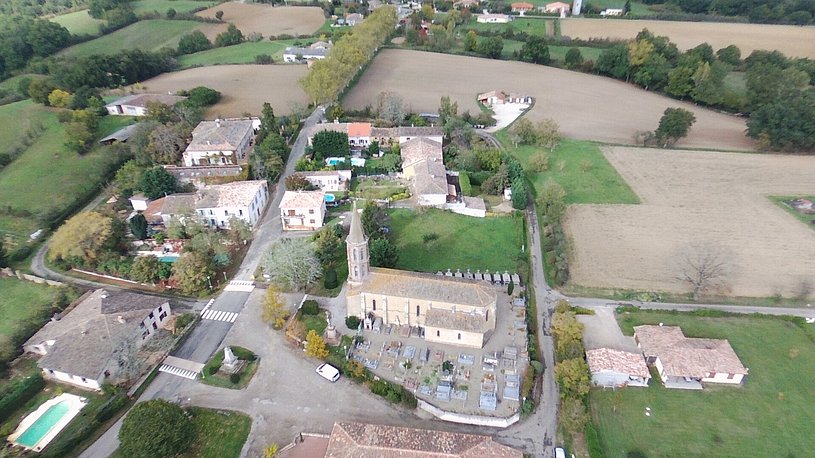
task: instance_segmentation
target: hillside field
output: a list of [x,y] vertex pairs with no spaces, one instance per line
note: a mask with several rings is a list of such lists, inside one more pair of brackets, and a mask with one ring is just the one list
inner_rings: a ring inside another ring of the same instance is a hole
[[316,7],[275,7],[271,5],[254,3],[241,3],[230,2],[221,4],[195,14],[198,16],[214,18],[217,11],[224,11],[222,20],[234,24],[245,36],[254,32],[259,33],[266,37],[284,34],[295,36],[312,34],[324,24],[325,20],[322,8]]
[[283,58],[283,52],[287,46],[292,46],[296,40],[264,41],[258,42],[246,42],[236,45],[225,47],[211,49],[192,54],[179,56],[177,59],[179,65],[182,69],[201,66],[232,64],[250,64],[255,62],[255,56],[262,54],[267,54],[273,57],[275,63],[282,62]]
[[564,228],[573,242],[570,260],[570,283],[598,288],[685,293],[690,291],[690,285],[681,280],[688,256],[696,252],[717,253],[724,267],[723,285],[710,294],[750,297],[762,297],[812,295],[811,279],[815,277],[815,231],[774,203],[768,196],[814,195],[815,157],[662,150],[639,148],[605,147],[605,155],[642,202],[638,205],[571,205],[567,211]]
[[276,114],[285,114],[289,112],[290,104],[294,102],[306,105],[309,101],[307,96],[297,81],[307,73],[306,65],[220,65],[212,67],[201,67],[163,74],[142,83],[142,91],[162,93],[201,86],[209,87],[222,92],[221,101],[206,112],[207,118],[241,116],[245,113],[260,115],[263,102],[270,102]]
[[527,93],[535,97],[535,106],[525,115],[534,122],[553,117],[559,124],[561,135],[570,138],[620,144],[633,144],[635,132],[655,129],[664,110],[669,107],[683,107],[693,112],[697,119],[687,138],[681,140],[677,147],[737,150],[752,150],[755,144],[743,134],[746,128],[744,119],[720,113],[659,95],[613,79],[533,64],[406,50],[388,49],[381,51],[343,101],[345,108],[361,109],[368,105],[375,106],[378,94],[385,90],[401,95],[411,112],[434,112],[438,109],[440,98],[446,95],[458,103],[460,112],[478,113],[477,94],[492,90]]
[[59,24],[66,28],[71,34],[78,35],[99,35],[100,31],[98,26],[105,24],[106,21],[99,19],[94,19],[89,15],[87,9],[59,15],[50,18],[50,20]]

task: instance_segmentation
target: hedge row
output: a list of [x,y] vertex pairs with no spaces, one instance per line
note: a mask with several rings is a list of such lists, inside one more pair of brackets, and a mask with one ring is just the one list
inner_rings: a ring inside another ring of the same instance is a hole
[[20,408],[42,389],[46,385],[40,373],[34,375],[14,380],[8,384],[0,395],[0,423],[9,418],[16,410]]

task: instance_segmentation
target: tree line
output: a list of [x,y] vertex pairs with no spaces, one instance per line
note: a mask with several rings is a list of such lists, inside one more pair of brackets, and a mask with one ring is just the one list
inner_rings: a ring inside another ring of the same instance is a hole
[[303,88],[310,98],[318,104],[335,100],[343,89],[347,87],[358,73],[370,60],[378,49],[392,32],[396,24],[396,13],[394,7],[386,6],[376,10],[359,25],[350,32],[338,40],[332,49],[331,54],[325,59],[316,61],[307,75],[300,82]]
[[811,24],[815,15],[815,0],[783,0],[779,1],[759,0],[644,0],[644,4],[655,5],[660,5],[666,8],[678,9],[685,13],[694,14],[731,17],[742,17],[753,23],[795,24],[800,25]]

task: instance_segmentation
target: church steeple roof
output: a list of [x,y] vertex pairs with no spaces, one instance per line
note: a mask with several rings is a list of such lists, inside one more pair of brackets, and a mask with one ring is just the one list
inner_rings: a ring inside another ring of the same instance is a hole
[[356,201],[354,201],[352,210],[351,215],[350,230],[346,242],[353,244],[361,244],[366,242],[359,214],[356,205]]

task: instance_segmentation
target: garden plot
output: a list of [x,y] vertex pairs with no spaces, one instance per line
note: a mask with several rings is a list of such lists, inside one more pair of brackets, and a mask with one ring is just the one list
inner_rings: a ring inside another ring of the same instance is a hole
[[572,205],[567,212],[565,229],[573,241],[573,252],[570,263],[571,283],[587,286],[655,291],[687,292],[690,288],[679,279],[685,258],[692,245],[701,245],[718,250],[727,268],[726,289],[719,292],[739,296],[767,297],[776,295],[797,296],[815,277],[815,233],[804,223],[775,204],[768,196],[787,195],[812,195],[815,191],[815,158],[811,157],[675,151],[617,147],[605,149],[605,155],[641,199],[641,205]]
[[526,63],[405,50],[382,50],[342,102],[347,109],[362,109],[368,106],[376,106],[376,98],[380,92],[390,91],[402,96],[411,112],[437,112],[441,97],[446,95],[459,104],[459,112],[479,113],[476,94],[495,89],[528,94],[535,98],[535,105],[525,116],[534,122],[553,117],[559,124],[564,137],[620,144],[633,144],[636,131],[655,130],[664,110],[669,107],[683,107],[693,112],[697,119],[688,137],[678,142],[680,147],[726,150],[751,150],[755,145],[744,133],[746,127],[744,119],[716,112],[672,99],[608,78]]
[[237,117],[247,113],[259,115],[264,102],[269,102],[277,114],[288,114],[292,103],[307,104],[308,98],[297,82],[307,71],[306,66],[260,65],[219,65],[221,66],[195,68],[161,75],[144,82],[142,90],[147,92],[164,93],[204,86],[220,91],[222,95],[221,101],[206,112],[207,118],[220,117]]
[[312,34],[324,24],[325,20],[322,8],[316,7],[275,7],[271,5],[248,3],[237,3],[232,2],[221,4],[195,14],[201,17],[215,18],[217,11],[223,11],[223,21],[234,24],[245,35],[252,33],[260,33],[265,37],[285,34],[295,36]]

